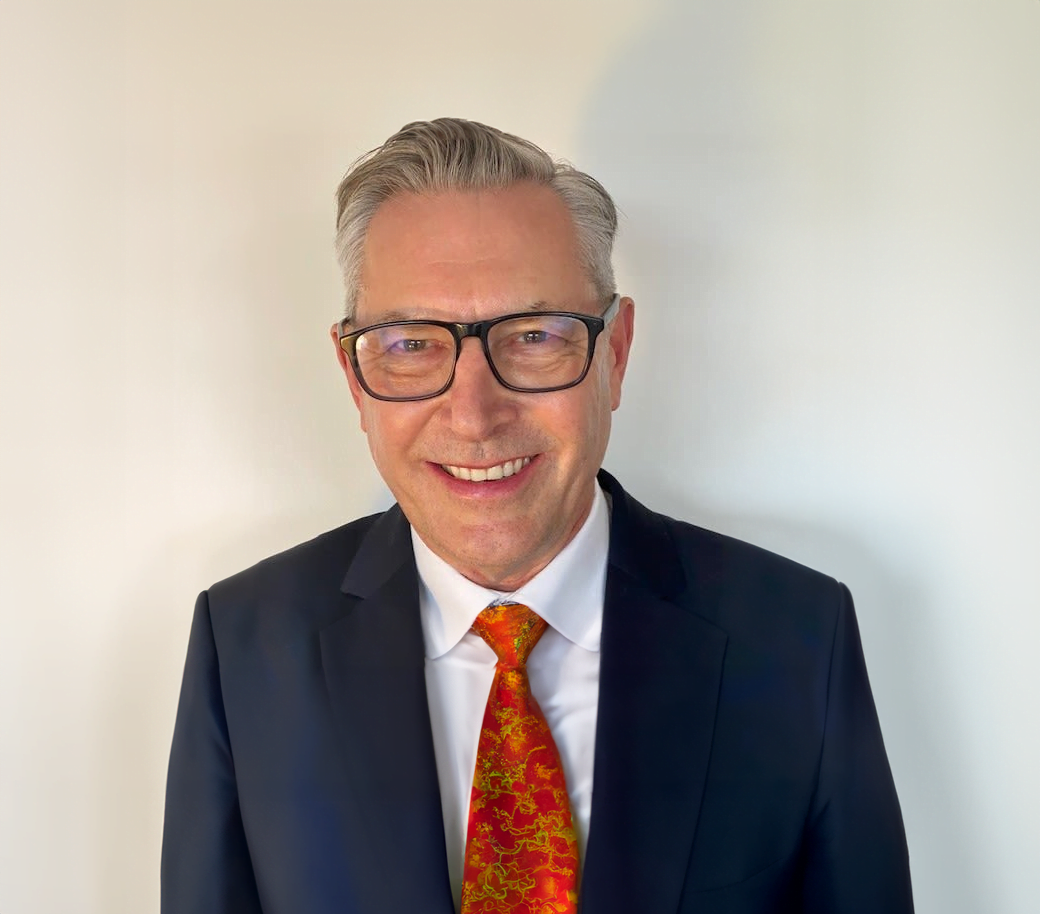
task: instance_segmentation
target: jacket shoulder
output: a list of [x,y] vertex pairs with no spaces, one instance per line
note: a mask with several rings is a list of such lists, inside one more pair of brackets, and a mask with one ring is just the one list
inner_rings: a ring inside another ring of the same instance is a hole
[[206,594],[216,637],[234,632],[241,636],[252,630],[279,631],[322,624],[340,612],[341,585],[345,574],[368,533],[384,514],[373,514],[326,532],[310,540],[266,558],[252,566],[212,585]]
[[834,626],[844,607],[851,604],[846,588],[834,578],[758,546],[654,511],[632,498],[608,473],[600,478],[613,499],[612,554],[616,563],[636,578],[646,581],[662,596],[717,625],[732,636],[746,635],[754,640],[782,637],[785,632],[812,630],[822,636]]
[[833,588],[837,583],[833,577],[784,556],[752,543],[661,514],[657,515],[685,565],[710,578],[724,574],[759,575],[780,581],[789,581],[800,586]]
[[847,589],[833,577],[751,543],[662,515],[657,515],[674,547],[677,559],[683,570],[684,600],[695,611],[734,635],[744,634],[757,639],[811,632],[825,641],[843,611],[851,602]]
[[257,587],[269,586],[282,579],[311,578],[316,574],[320,574],[327,569],[337,572],[340,581],[347,566],[370,529],[384,513],[377,513],[351,522],[323,533],[309,540],[265,558],[252,566],[212,585],[209,593],[232,594],[243,589],[251,590]]

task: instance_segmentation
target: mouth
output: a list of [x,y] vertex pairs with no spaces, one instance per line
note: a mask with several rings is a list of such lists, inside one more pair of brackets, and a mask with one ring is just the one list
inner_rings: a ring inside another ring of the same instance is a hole
[[532,458],[528,456],[515,458],[493,466],[479,468],[442,464],[440,465],[442,469],[453,477],[461,480],[480,483],[508,478],[518,473],[531,462]]

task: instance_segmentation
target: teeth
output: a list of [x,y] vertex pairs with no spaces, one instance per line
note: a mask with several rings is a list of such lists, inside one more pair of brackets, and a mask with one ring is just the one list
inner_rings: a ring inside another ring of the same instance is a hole
[[457,479],[476,482],[483,482],[489,480],[498,480],[512,476],[530,463],[531,457],[522,457],[494,466],[486,468],[472,468],[450,465],[441,465],[444,469]]

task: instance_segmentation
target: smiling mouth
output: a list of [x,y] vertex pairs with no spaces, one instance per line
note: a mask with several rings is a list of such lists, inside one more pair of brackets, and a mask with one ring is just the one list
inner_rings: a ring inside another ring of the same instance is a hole
[[474,468],[442,464],[441,467],[454,478],[474,482],[481,482],[497,480],[509,477],[517,473],[531,462],[532,457],[520,457],[494,466],[482,468]]

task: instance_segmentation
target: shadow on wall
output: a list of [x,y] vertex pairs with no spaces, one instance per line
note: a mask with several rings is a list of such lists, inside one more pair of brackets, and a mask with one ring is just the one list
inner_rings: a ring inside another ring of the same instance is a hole
[[[868,160],[873,131],[885,127],[871,83],[881,54],[875,44],[891,5],[781,5],[750,0],[736,3],[676,2],[643,34],[617,53],[586,107],[576,160],[609,188],[623,212],[619,252],[620,270],[639,303],[634,357],[607,464],[651,505],[787,553],[852,581],[867,638],[867,655],[879,697],[890,694],[896,714],[883,719],[908,827],[912,861],[929,860],[927,879],[915,868],[919,905],[953,914],[982,911],[986,876],[971,865],[979,859],[963,762],[948,752],[956,708],[945,707],[928,674],[937,666],[928,629],[941,614],[922,579],[909,578],[871,553],[853,529],[816,528],[786,519],[720,514],[712,482],[723,475],[729,484],[767,472],[771,454],[761,452],[761,426],[783,420],[786,360],[840,341],[840,330],[880,307],[855,280],[873,268],[862,236],[870,231],[875,163]],[[827,385],[826,359],[814,383]],[[869,335],[855,344],[869,351]],[[791,252],[798,269],[783,262]]]

